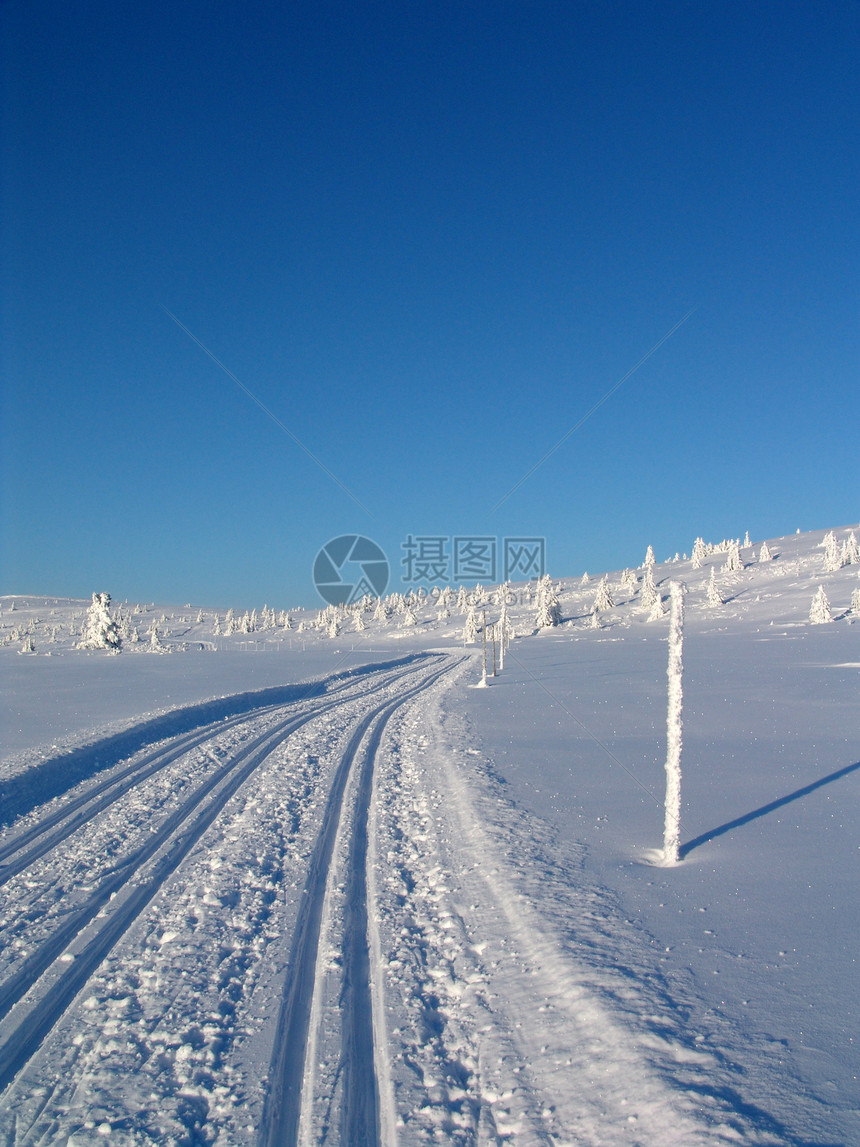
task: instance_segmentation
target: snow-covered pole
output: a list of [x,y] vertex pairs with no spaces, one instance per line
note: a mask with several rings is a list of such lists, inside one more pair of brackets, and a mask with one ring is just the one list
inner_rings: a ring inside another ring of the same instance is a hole
[[667,736],[666,785],[663,859],[665,864],[678,864],[680,857],[681,768],[680,764],[682,741],[682,661],[684,614],[684,588],[680,583],[672,581],[669,586],[670,594],[670,626],[669,631]]
[[500,661],[499,668],[502,672],[504,668],[504,657],[508,623],[507,622],[507,583],[505,582],[501,589],[501,600],[500,604],[501,608],[499,626],[500,637],[499,660]]
[[482,682],[483,686],[487,687],[487,653],[486,630],[486,610],[482,610]]

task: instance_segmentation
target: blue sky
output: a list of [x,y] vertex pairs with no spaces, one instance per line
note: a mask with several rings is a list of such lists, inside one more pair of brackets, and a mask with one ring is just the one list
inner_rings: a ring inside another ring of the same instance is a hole
[[[748,530],[754,538],[857,521],[859,76],[860,4],[394,2],[69,4],[8,0],[0,9],[3,62],[2,477],[2,592],[86,595],[244,606],[316,604],[310,571],[318,549],[337,534],[365,533],[388,553],[396,589],[406,536],[545,536],[548,567],[557,577],[637,563],[650,542],[659,557]],[[693,307],[688,319],[497,509],[492,508]],[[354,500],[164,312],[167,307],[352,494]]]

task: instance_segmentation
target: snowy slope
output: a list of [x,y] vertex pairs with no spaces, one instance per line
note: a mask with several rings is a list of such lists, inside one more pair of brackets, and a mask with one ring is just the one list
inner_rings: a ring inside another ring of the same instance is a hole
[[[336,628],[299,613],[248,634],[213,634],[214,610],[157,611],[171,656],[149,654],[146,640],[116,656],[75,649],[87,602],[2,599],[0,664],[4,685],[0,887],[0,1122],[7,1142],[398,1142],[652,1144],[738,1143],[842,1144],[859,1143],[856,951],[860,852],[860,633],[851,604],[860,564],[825,570],[824,531],[769,541],[773,561],[759,562],[760,543],[740,550],[745,569],[727,573],[725,550],[653,568],[662,598],[672,577],[686,584],[681,864],[656,865],[662,837],[668,619],[641,607],[643,569],[608,574],[613,605],[591,622],[599,575],[560,583],[561,625],[536,632],[528,587],[511,587],[509,613],[516,632],[503,671],[481,690],[480,646],[462,647],[463,616],[454,604],[442,618],[432,596],[412,602],[415,625],[396,600],[386,621],[342,611]],[[819,584],[828,592],[834,621],[810,625],[809,607]],[[725,605],[706,603],[712,567]],[[492,595],[476,612],[495,623],[500,609]],[[36,653],[18,653],[28,635]]]

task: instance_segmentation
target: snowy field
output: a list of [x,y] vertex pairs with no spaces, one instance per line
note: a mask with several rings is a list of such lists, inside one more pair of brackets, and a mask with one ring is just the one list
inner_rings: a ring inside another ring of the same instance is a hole
[[[860,566],[847,528],[786,537],[744,546],[700,546],[699,556],[609,573],[602,608],[592,611],[603,575],[556,580],[557,604],[525,586],[510,586],[505,667],[482,686],[482,640],[463,645],[470,604],[415,598],[315,614],[110,603],[123,651],[79,650],[89,602],[23,597],[0,599],[2,758],[0,777],[0,1142],[10,1144],[569,1144],[612,1145],[782,1144],[839,1147],[860,1143],[858,938],[860,931]],[[669,581],[685,584],[681,863],[662,864]],[[500,630],[500,596],[489,588],[472,618]],[[812,623],[809,609],[820,585],[829,599],[830,622]],[[539,606],[559,623],[536,628]],[[651,576],[661,605],[647,603]]]

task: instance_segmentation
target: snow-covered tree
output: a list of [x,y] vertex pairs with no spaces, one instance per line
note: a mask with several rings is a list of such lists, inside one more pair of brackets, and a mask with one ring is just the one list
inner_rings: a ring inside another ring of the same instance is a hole
[[823,544],[825,552],[824,557],[824,567],[826,572],[832,572],[841,568],[842,564],[842,556],[834,533],[831,529],[824,538]]
[[752,545],[750,538],[749,531],[746,531],[745,534],[743,545],[746,549]]
[[614,604],[609,583],[609,579],[608,574],[601,579],[592,607],[592,612],[604,611],[613,608]]
[[464,627],[463,638],[464,644],[476,644],[478,635],[477,621],[474,607],[470,606],[466,615],[466,621]]
[[21,654],[30,654],[35,653],[35,646],[32,637],[29,633],[25,635],[20,651]]
[[468,598],[464,587],[460,586],[456,602],[457,608],[461,615],[465,615],[469,607]]
[[847,539],[843,542],[842,553],[842,566],[860,563],[860,551],[855,533],[852,531]]
[[600,620],[599,612],[595,611],[591,611],[588,627],[592,629],[599,629],[603,628],[602,624]]
[[852,593],[850,611],[855,616],[860,616],[860,588],[855,588]]
[[711,607],[722,606],[724,602],[716,583],[715,574],[715,569],[712,565],[710,573],[710,578],[707,590],[707,604]]
[[364,632],[366,629],[366,623],[365,623],[362,610],[359,609],[354,612],[353,621],[355,632]]
[[821,624],[833,621],[829,600],[823,586],[820,585],[812,601],[809,616],[810,623],[815,624]]
[[655,564],[655,558],[653,546],[649,544],[647,548],[645,559],[643,564],[643,568],[652,568]]
[[590,583],[590,579],[589,575],[587,571],[585,571],[582,576],[580,580],[580,585],[584,587]]
[[121,651],[122,639],[117,623],[110,615],[110,595],[106,593],[93,593],[92,602],[85,617],[82,639],[79,644],[80,649],[105,649],[115,653]]
[[647,620],[650,622],[662,619],[665,615],[665,608],[663,602],[662,596],[658,593],[649,613]]
[[707,550],[704,541],[702,537],[697,537],[695,540],[692,553],[692,565],[694,569],[700,569],[707,554]]
[[538,593],[536,623],[537,629],[556,626],[562,618],[557,594],[550,575],[546,574],[538,583]]
[[405,627],[414,627],[417,623],[417,618],[415,610],[413,606],[408,604],[404,613],[402,624]]
[[761,564],[772,560],[772,555],[766,542],[763,542],[760,550],[758,559]]
[[730,542],[728,547],[726,560],[723,568],[725,572],[741,572],[744,568],[744,564],[740,554],[740,547],[736,540]]
[[621,583],[623,588],[632,595],[635,593],[638,586],[638,580],[637,576],[633,570],[626,568],[623,573],[621,579]]
[[650,610],[653,606],[658,596],[653,574],[653,565],[646,565],[640,595],[640,606],[644,609]]

